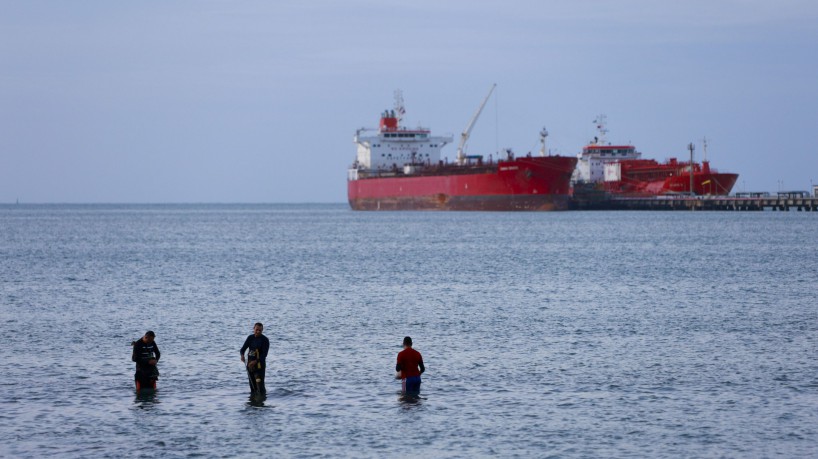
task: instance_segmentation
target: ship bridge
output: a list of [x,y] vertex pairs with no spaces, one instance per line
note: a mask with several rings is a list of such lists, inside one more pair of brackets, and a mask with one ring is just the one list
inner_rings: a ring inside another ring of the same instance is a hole
[[352,169],[359,170],[382,170],[403,169],[406,165],[418,166],[438,164],[441,159],[441,149],[453,140],[452,136],[432,136],[430,130],[423,128],[407,129],[401,125],[403,111],[402,96],[396,93],[396,105],[394,109],[382,112],[378,130],[366,129],[360,129],[355,133],[354,141],[357,145],[356,161]]
[[602,182],[605,178],[606,168],[609,164],[624,160],[641,159],[641,154],[631,145],[613,145],[606,142],[605,137],[608,132],[607,125],[607,116],[599,115],[594,121],[599,134],[577,155],[578,161],[572,179],[573,183],[595,183]]

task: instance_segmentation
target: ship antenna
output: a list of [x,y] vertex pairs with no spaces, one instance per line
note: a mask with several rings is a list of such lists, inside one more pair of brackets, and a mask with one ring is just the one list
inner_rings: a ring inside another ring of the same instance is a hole
[[706,162],[707,160],[707,150],[708,140],[705,136],[702,140],[703,144],[703,162]]
[[400,89],[394,90],[394,100],[395,98],[394,107],[395,113],[398,121],[398,125],[401,126],[402,124],[403,116],[405,112],[404,102],[402,92]]
[[605,114],[601,114],[593,121],[596,125],[597,130],[599,134],[598,138],[596,142],[598,144],[604,145],[605,141],[605,137],[608,132],[607,125],[607,117]]
[[545,156],[546,146],[546,139],[549,134],[546,128],[544,126],[540,133],[540,139],[541,143],[540,156],[543,157]]

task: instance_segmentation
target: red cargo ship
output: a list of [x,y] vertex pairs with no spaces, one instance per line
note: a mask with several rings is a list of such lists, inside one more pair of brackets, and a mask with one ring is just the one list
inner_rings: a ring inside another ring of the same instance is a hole
[[[738,173],[722,173],[710,168],[710,163],[706,159],[700,164],[692,161],[692,143],[689,147],[691,152],[691,161],[686,162],[671,158],[663,163],[650,159],[641,159],[641,154],[631,145],[605,145],[604,137],[607,132],[605,115],[600,115],[595,121],[600,134],[578,154],[578,165],[574,177],[575,189],[586,189],[590,185],[600,188],[613,195],[636,196],[649,196],[683,194],[691,194],[691,186],[694,195],[728,195],[737,181]],[[707,144],[704,140],[705,158]]]
[[353,210],[559,210],[568,208],[570,197],[570,180],[577,158],[545,155],[545,129],[541,134],[542,149],[539,156],[515,157],[511,150],[506,150],[503,159],[484,158],[478,155],[464,155],[464,149],[471,130],[491,94],[491,90],[462,134],[456,162],[451,163],[441,158],[440,150],[452,140],[452,136],[435,137],[425,128],[407,129],[400,124],[404,111],[401,94],[397,91],[395,109],[382,113],[379,128],[374,135],[362,136],[366,129],[359,129],[353,139],[358,146],[357,159],[348,172],[348,201]]
[[[681,162],[674,158],[670,158],[666,163],[659,163],[654,160],[623,160],[608,166],[613,180],[603,182],[605,190],[614,194],[642,196],[681,194],[690,194],[691,186],[690,162]],[[709,160],[700,164],[693,162],[693,193],[697,195],[728,195],[737,181],[738,174],[732,173],[721,173],[710,168]]]

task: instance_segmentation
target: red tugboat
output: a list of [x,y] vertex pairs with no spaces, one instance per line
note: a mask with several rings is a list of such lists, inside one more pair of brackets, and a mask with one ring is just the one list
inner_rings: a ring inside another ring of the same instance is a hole
[[395,109],[382,112],[379,129],[373,135],[363,136],[367,129],[359,129],[353,140],[358,146],[356,160],[348,171],[348,199],[352,210],[453,210],[502,211],[523,210],[532,211],[560,210],[568,208],[570,197],[570,179],[578,159],[571,157],[545,156],[545,129],[541,134],[542,149],[539,156],[515,157],[511,150],[506,150],[504,159],[485,158],[480,155],[466,155],[464,151],[470,132],[494,89],[494,85],[461,135],[456,162],[451,163],[441,158],[441,148],[452,141],[452,136],[433,136],[426,128],[406,129],[401,123],[404,111],[401,93],[396,92]]
[[706,138],[704,142],[705,159],[700,164],[692,161],[692,144],[691,147],[691,161],[686,162],[671,158],[663,163],[650,159],[641,159],[641,154],[631,145],[613,145],[604,143],[604,137],[607,133],[605,116],[601,115],[595,120],[599,134],[589,145],[585,146],[579,155],[577,169],[574,174],[575,189],[586,188],[590,185],[602,189],[612,195],[632,196],[637,197],[682,194],[691,194],[691,186],[694,195],[728,195],[737,181],[738,173],[721,173],[710,167],[710,163],[706,159]]

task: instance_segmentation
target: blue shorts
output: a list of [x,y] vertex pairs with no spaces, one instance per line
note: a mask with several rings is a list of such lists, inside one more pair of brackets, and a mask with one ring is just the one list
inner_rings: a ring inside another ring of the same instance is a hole
[[421,376],[416,376],[412,377],[408,377],[402,380],[402,392],[407,393],[417,394],[420,392],[421,380]]

